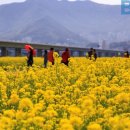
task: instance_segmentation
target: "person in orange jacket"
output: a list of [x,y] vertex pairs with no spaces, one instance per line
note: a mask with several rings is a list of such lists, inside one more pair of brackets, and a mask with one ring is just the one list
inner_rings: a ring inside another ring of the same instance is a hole
[[63,63],[68,66],[69,60],[68,60],[70,57],[69,49],[67,47],[64,52],[62,54],[62,58],[61,63]]
[[54,64],[54,55],[53,57],[54,49],[52,48],[50,48],[50,51],[48,53],[48,61],[52,63],[53,66]]

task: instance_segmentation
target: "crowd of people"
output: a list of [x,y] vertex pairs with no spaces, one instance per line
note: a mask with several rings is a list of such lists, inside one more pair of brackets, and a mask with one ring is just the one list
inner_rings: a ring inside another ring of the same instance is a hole
[[[44,51],[44,56],[43,54],[44,60],[44,67],[46,68],[47,67],[47,63],[50,62],[51,62],[52,65],[56,64],[55,63],[54,54],[54,48],[50,48],[50,50],[49,51],[45,50]],[[61,58],[61,63],[65,64],[67,67],[69,63],[70,53],[70,52],[68,48],[66,48],[65,51],[64,50],[61,56],[62,60]],[[96,61],[97,57],[97,54],[95,49],[91,48],[90,49],[86,56],[91,60]],[[27,63],[28,66],[32,66],[33,64],[33,56],[34,52],[33,54],[33,48],[29,48],[29,51],[27,57],[28,58]],[[125,53],[124,51],[124,56],[125,58],[129,58],[129,53],[127,50]]]
[[[44,60],[44,67],[46,68],[47,67],[47,63],[50,62],[51,62],[52,66],[53,65],[55,64],[54,53],[54,48],[50,48],[50,50],[49,51],[45,50],[44,51],[44,56],[43,54]],[[64,50],[61,56],[62,60],[61,58],[61,63],[65,64],[67,67],[69,63],[70,53],[70,52],[68,48],[66,48],[65,51]],[[28,58],[27,63],[28,66],[32,66],[33,62],[33,48],[29,48],[29,49],[27,57]],[[88,56],[91,61],[92,59],[93,57],[96,62],[97,57],[96,50],[92,48],[91,47],[89,53],[88,51]]]
[[[43,54],[44,60],[44,67],[46,68],[47,67],[47,63],[50,62],[51,62],[52,66],[53,65],[55,64],[54,53],[54,48],[50,48],[49,52],[46,50],[44,50],[44,56]],[[63,50],[62,57],[61,55],[62,58],[61,63],[66,64],[64,65],[68,66],[70,55],[69,49],[67,47],[64,52]],[[27,59],[28,57],[27,62],[27,66],[32,66],[33,62],[33,48],[30,48],[28,52]]]
[[[47,67],[47,63],[48,61],[52,63],[53,66],[55,62],[54,57],[54,49],[52,48],[51,47],[49,52],[48,53],[46,49],[44,52],[44,57],[43,55],[44,59],[44,67],[46,68]],[[67,47],[64,52],[63,52],[61,57],[62,57],[61,63],[63,63],[68,66],[70,55],[69,49]]]

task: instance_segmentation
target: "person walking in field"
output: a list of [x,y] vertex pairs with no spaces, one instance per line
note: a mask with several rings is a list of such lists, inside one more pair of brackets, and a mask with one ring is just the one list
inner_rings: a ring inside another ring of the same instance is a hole
[[35,50],[31,45],[27,44],[25,45],[25,49],[27,52],[27,66],[32,66],[33,64],[33,56],[37,55],[36,54],[36,51]]
[[90,51],[88,52],[88,56],[90,60],[92,59],[93,49],[94,48],[90,48]]
[[47,55],[48,61],[52,63],[53,66],[54,64],[54,55],[53,57],[54,53],[54,49],[52,48],[50,48],[50,50]]
[[30,47],[28,52],[27,59],[28,57],[27,62],[27,66],[32,66],[33,64],[33,48]]
[[125,59],[126,58],[129,58],[129,52],[127,50],[124,54]]
[[46,49],[44,52],[44,57],[43,55],[44,59],[44,68],[48,67],[47,66],[48,58],[48,53]]
[[67,47],[64,52],[62,54],[62,58],[61,63],[63,63],[68,66],[69,60],[68,60],[70,57],[69,49]]
[[88,51],[88,56],[90,60],[92,60],[96,61],[97,57],[97,54],[95,49],[91,48],[90,49],[89,53]]
[[94,58],[94,60],[95,62],[97,58],[97,54],[95,49],[93,49],[93,54],[92,54]]

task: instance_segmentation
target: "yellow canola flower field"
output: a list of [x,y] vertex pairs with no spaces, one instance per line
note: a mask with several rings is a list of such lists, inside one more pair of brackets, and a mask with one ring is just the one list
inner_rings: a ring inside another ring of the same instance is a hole
[[49,62],[47,68],[43,68],[43,58],[35,58],[33,67],[28,68],[26,65],[26,57],[21,57],[15,58],[7,57],[5,58],[0,58],[0,130],[130,130],[130,58],[98,58],[97,61],[92,61],[88,59],[84,58],[70,58],[70,62],[68,67],[60,63],[61,59],[57,57],[55,65],[51,66]]

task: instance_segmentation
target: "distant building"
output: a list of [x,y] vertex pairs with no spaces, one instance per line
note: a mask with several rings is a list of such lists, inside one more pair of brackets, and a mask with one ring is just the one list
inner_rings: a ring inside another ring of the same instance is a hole
[[101,40],[100,42],[99,40],[99,49],[109,49],[109,45],[107,44],[105,40]]
[[104,39],[102,42],[102,49],[106,49],[106,41]]

